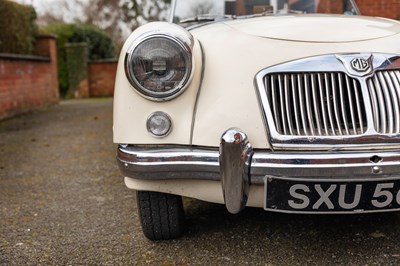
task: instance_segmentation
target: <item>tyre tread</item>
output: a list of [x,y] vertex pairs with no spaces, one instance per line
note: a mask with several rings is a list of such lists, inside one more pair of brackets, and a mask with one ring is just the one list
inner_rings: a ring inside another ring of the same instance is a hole
[[138,191],[137,194],[138,209],[143,232],[146,237],[151,240],[164,240],[176,238],[182,235],[184,224],[184,214],[182,201],[182,197],[180,196],[163,193],[146,191]]

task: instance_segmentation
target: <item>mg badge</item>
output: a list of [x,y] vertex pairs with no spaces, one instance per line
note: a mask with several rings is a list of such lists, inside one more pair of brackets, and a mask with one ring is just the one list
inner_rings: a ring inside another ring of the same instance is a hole
[[366,60],[362,58],[353,58],[351,62],[351,66],[355,71],[360,72],[364,72],[368,70],[370,66],[369,62]]

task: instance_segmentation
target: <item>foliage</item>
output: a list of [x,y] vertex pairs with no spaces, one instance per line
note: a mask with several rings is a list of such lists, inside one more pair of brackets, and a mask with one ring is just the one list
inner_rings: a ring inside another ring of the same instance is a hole
[[[147,22],[166,19],[168,14],[169,7],[172,0],[88,0],[84,1],[80,0],[58,0],[57,6],[48,6],[40,18],[40,22],[44,25],[50,25],[62,21],[96,25],[108,33],[116,41],[121,41],[127,37],[131,31],[135,29],[139,26]],[[64,13],[59,13],[61,8]]]
[[87,61],[88,57],[87,53],[88,49],[88,45],[85,43],[68,43],[66,46],[66,55],[67,53],[66,62],[68,70],[68,76],[69,88],[66,94],[66,98],[78,97],[82,97],[81,93],[85,93],[80,89],[84,90],[87,85],[87,80],[88,76],[87,69]]
[[114,49],[114,45],[112,39],[105,32],[101,30],[97,27],[92,25],[79,25],[75,27],[75,30],[69,41],[73,43],[80,42],[86,42],[88,45],[88,54],[90,60],[96,60],[101,59],[114,58],[115,54]]
[[18,4],[7,0],[0,0],[0,53],[30,54],[33,50],[38,31],[36,23],[36,12],[32,6]]
[[68,80],[68,69],[66,63],[66,51],[65,47],[66,43],[86,42],[88,46],[88,56],[90,60],[113,58],[115,57],[114,46],[112,39],[103,31],[97,27],[92,25],[78,24],[53,24],[55,25],[50,25],[41,29],[42,33],[53,34],[57,36],[58,71],[60,88],[60,92],[62,96],[65,96],[67,92],[69,83]]
[[131,29],[133,30],[142,24],[148,22],[161,20],[166,18],[167,14],[166,14],[168,10],[172,0],[149,0],[145,1],[141,0],[122,0],[122,5],[123,21],[128,24]]

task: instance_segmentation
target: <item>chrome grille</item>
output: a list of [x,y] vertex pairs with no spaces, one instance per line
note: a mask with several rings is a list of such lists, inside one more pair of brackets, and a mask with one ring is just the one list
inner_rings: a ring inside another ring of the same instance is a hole
[[269,74],[264,77],[264,86],[277,133],[281,135],[298,136],[329,136],[360,135],[366,132],[367,126],[364,101],[363,100],[360,82],[356,79],[352,78],[345,74],[340,72],[325,72],[321,73],[309,72],[302,73],[273,73]]
[[376,131],[381,134],[400,134],[400,70],[386,70],[384,71],[377,71],[373,77],[368,79],[367,84],[372,107],[372,113],[374,121],[374,127]]
[[[400,149],[400,54],[370,53],[353,53],[348,54],[330,54],[304,58],[268,67],[260,71],[256,76],[256,87],[271,147],[275,150],[339,150],[362,149]],[[367,67],[361,70],[353,62],[363,61]]]

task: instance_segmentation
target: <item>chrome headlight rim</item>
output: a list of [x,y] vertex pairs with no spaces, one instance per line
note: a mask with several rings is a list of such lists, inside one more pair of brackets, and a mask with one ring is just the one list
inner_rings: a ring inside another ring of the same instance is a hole
[[[125,74],[129,82],[136,92],[146,99],[158,102],[171,100],[177,97],[184,92],[189,85],[194,73],[194,65],[193,52],[194,40],[192,36],[189,32],[182,32],[179,34],[175,31],[169,33],[151,32],[142,35],[136,38],[136,39],[128,48],[126,53],[124,62]],[[188,70],[184,77],[174,89],[164,92],[154,92],[140,85],[133,72],[133,68],[131,63],[134,57],[134,52],[139,46],[145,42],[157,38],[162,38],[174,42],[181,50],[182,48],[184,58],[187,63],[187,68]]]

